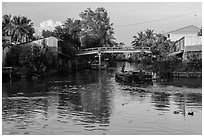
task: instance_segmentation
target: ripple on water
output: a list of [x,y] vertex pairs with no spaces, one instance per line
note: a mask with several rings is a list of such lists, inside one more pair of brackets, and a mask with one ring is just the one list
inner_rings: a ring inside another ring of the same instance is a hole
[[[131,86],[116,82],[114,77],[115,71],[112,71],[110,75],[107,69],[104,76],[102,71],[100,79],[98,76],[98,71],[95,71],[93,76],[91,71],[86,75],[83,74],[74,79],[70,78],[69,75],[64,77],[64,81],[59,78],[55,78],[50,80],[52,83],[45,82],[44,87],[46,89],[42,89],[42,84],[40,80],[40,87],[32,83],[25,84],[25,86],[15,84],[19,87],[15,88],[7,85],[7,89],[2,91],[5,93],[2,100],[2,108],[3,134],[103,134],[101,133],[110,134],[182,134],[189,134],[193,133],[198,134],[202,134],[202,124],[201,120],[202,108],[202,89],[196,88],[180,87],[157,84],[153,86]],[[66,83],[69,79],[73,80],[73,83]],[[188,115],[189,112],[194,112],[193,115]],[[15,94],[16,91],[21,91],[21,93]],[[184,114],[184,106],[185,108],[185,117]],[[76,85],[80,83],[82,86]]]

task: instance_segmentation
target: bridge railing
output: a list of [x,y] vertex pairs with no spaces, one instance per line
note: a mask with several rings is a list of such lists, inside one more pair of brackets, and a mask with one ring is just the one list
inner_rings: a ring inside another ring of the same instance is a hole
[[143,50],[150,50],[150,47],[139,47],[135,48],[131,47],[98,47],[96,48],[89,48],[80,50],[79,53],[95,52],[104,51],[128,51]]
[[12,67],[2,67],[2,72],[5,73],[10,72],[10,73],[14,71],[14,68]]

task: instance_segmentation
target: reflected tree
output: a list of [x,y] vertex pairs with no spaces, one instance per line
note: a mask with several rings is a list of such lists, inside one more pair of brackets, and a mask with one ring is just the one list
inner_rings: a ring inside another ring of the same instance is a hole
[[156,110],[163,111],[169,111],[170,99],[169,101],[170,95],[170,94],[162,92],[154,92],[156,93],[152,93],[151,99],[152,97],[152,102],[154,105]]

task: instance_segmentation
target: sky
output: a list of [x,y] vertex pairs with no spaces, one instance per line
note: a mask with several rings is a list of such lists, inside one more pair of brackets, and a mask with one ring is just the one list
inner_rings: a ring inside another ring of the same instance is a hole
[[43,29],[53,30],[55,26],[60,25],[64,22],[67,18],[80,19],[79,14],[89,7],[94,10],[98,7],[102,7],[106,9],[110,18],[110,22],[114,24],[113,26],[115,34],[114,35],[117,42],[124,42],[127,46],[131,46],[131,41],[133,41],[133,36],[139,32],[147,29],[151,29],[158,33],[165,33],[171,31],[188,26],[193,25],[198,26],[196,27],[201,28],[202,24],[202,2],[139,2],[82,2],[2,2],[2,15],[6,14],[10,14],[13,16],[17,15],[26,16],[33,22],[36,29],[36,33],[40,34]]

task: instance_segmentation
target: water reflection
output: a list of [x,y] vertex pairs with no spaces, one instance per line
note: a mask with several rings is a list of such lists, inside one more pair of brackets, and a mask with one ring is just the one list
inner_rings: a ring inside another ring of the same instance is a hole
[[202,105],[202,97],[201,93],[187,93],[183,92],[185,93],[178,93],[174,94],[173,98],[174,100],[175,105],[178,107],[177,114],[179,114],[179,113],[184,115],[185,117],[186,113],[189,113],[186,111],[190,111],[191,108],[195,108],[196,105],[197,107],[197,109],[201,111]]
[[[112,69],[99,72],[97,71],[87,71],[69,75],[67,76],[55,76],[44,80],[30,81],[21,81],[11,84],[4,83],[2,87],[3,98],[2,101],[2,128],[3,134],[201,134],[202,122],[201,123],[202,113],[202,89],[198,86],[196,88],[187,82],[181,82],[178,80],[169,81],[168,83],[156,82],[155,85],[145,86],[131,86],[116,82],[113,75],[119,70],[117,69]],[[127,69],[136,68],[136,67],[129,64],[129,67],[127,64]],[[119,62],[118,68],[123,64]],[[181,120],[180,116],[185,117]]]
[[156,93],[152,93],[151,99],[152,97],[152,103],[156,109],[156,110],[163,111],[169,111],[170,105],[170,94],[162,92],[154,92]]
[[179,87],[183,87],[196,88],[201,88],[202,86],[202,78],[174,78],[170,80],[165,83],[167,85],[175,86]]

